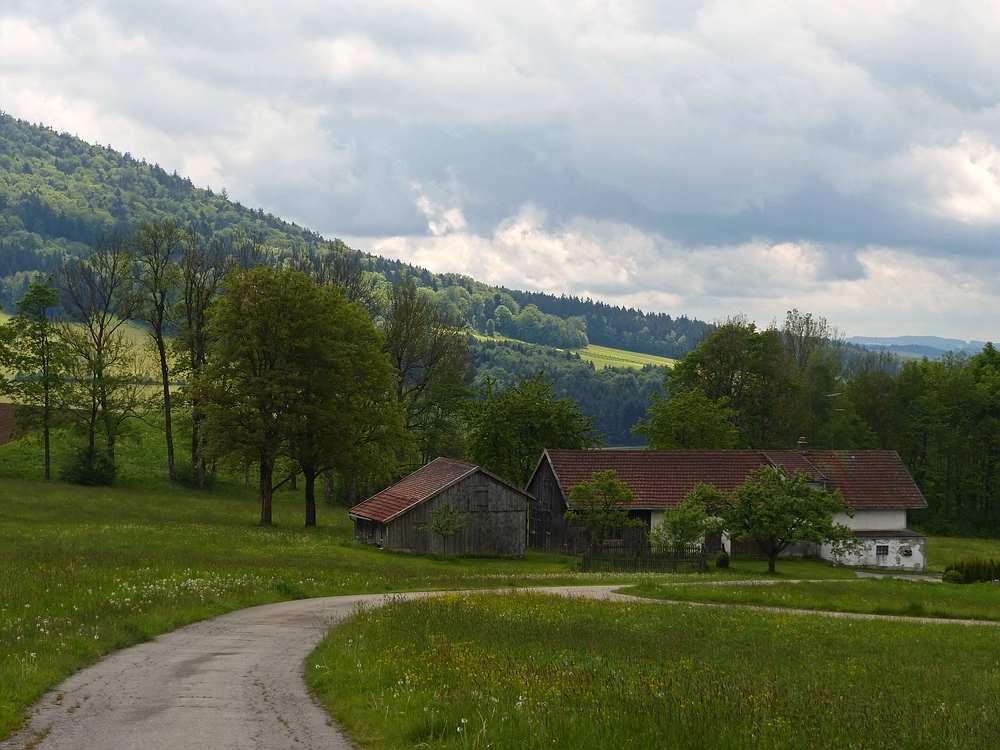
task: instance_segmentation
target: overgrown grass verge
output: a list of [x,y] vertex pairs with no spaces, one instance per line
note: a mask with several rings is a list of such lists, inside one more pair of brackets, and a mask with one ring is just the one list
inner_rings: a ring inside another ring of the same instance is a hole
[[995,628],[759,614],[738,610],[572,600],[546,595],[517,593],[500,595],[450,595],[394,604],[359,614],[331,632],[309,661],[306,679],[336,720],[365,748],[453,747],[596,748],[640,747],[727,748],[993,748],[1000,733],[1000,662]]
[[869,614],[1000,621],[1000,584],[977,584],[958,586],[929,582],[886,579],[856,579],[849,581],[826,581],[778,582],[758,586],[736,585],[676,585],[650,581],[626,588],[621,592],[649,598],[691,602],[706,602]]

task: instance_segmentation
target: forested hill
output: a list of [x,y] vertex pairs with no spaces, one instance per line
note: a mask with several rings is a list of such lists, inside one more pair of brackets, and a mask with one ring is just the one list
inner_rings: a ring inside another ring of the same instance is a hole
[[[190,180],[136,157],[0,113],[0,304],[10,311],[36,273],[54,272],[64,255],[82,253],[102,234],[133,229],[146,220],[167,216],[206,231],[236,233],[257,237],[267,248],[269,260],[278,263],[304,253],[319,253],[347,247],[265,212],[228,199],[226,192],[196,187]],[[676,358],[695,347],[709,326],[702,321],[611,306],[602,302],[497,288],[457,274],[437,274],[392,260],[362,254],[363,266],[390,279],[409,274],[480,332],[498,332],[524,341],[562,347],[582,346],[588,342]]]

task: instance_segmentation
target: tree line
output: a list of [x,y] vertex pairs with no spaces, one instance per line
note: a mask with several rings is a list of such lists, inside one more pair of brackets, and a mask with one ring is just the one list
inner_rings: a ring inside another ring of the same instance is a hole
[[928,510],[914,514],[914,520],[929,531],[1000,534],[1000,355],[991,343],[976,355],[950,355],[939,360],[903,360],[884,351],[865,351],[845,346],[841,336],[824,318],[791,310],[782,325],[760,329],[740,316],[720,325],[668,373],[646,416],[634,429],[653,448],[679,449],[716,448],[792,448],[798,437],[806,437],[811,447],[826,449],[885,449],[897,451],[929,503]]

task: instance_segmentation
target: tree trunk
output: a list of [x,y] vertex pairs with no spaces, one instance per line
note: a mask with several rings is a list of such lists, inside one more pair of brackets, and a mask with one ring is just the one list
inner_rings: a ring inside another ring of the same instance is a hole
[[315,489],[316,472],[312,469],[303,467],[305,502],[306,506],[305,523],[305,527],[314,527],[317,525],[316,512]]
[[167,452],[168,474],[170,481],[176,481],[175,460],[174,449],[172,436],[171,405],[169,385],[169,370],[162,333],[155,338],[159,355],[163,391],[165,422],[165,435]]
[[272,484],[274,465],[273,460],[269,457],[262,454],[260,464],[259,494],[261,505],[261,509],[260,526],[272,526],[272,494],[273,482]]
[[773,553],[768,555],[768,573],[775,573],[777,553]]

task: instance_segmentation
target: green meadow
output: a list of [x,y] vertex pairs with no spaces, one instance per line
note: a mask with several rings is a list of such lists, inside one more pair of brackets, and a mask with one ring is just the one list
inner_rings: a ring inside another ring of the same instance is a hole
[[[850,621],[638,601],[633,604],[573,602],[543,595],[447,596],[365,613],[336,630],[307,665],[308,680],[363,747],[458,746],[696,746],[711,728],[715,741],[704,747],[803,747],[802,737],[823,737],[826,747],[982,747],[997,727],[979,708],[996,706],[1000,632],[991,627]],[[346,508],[320,505],[318,528],[305,529],[302,491],[280,490],[275,496],[273,528],[260,528],[256,495],[240,475],[221,474],[212,492],[171,487],[163,478],[161,436],[155,427],[141,426],[120,447],[118,484],[111,488],[84,488],[40,480],[40,447],[31,438],[0,447],[0,727],[1,739],[20,725],[30,705],[67,676],[107,654],[191,622],[242,607],[302,597],[423,590],[503,589],[590,583],[632,586],[643,596],[773,606],[817,608],[992,619],[1000,608],[994,586],[951,586],[887,580],[856,580],[852,571],[813,561],[780,561],[776,576],[768,576],[764,561],[735,561],[729,570],[711,569],[707,576],[582,574],[575,558],[533,554],[520,561],[398,556],[355,543]],[[997,543],[940,540],[948,555],[938,562],[930,540],[932,566],[942,567],[964,548],[989,555]],[[68,453],[71,441],[63,434],[56,442],[56,457]],[[864,727],[878,726],[878,740],[858,740]]]
[[[609,367],[640,369],[646,365],[663,366],[673,366],[678,360],[653,355],[634,352],[608,347],[590,344],[586,347],[559,351],[569,351],[580,356],[582,360],[590,362],[598,369]],[[503,341],[541,347],[542,345],[530,344],[511,338],[497,334],[491,337],[483,334],[471,333],[474,338],[481,341]]]
[[586,347],[571,350],[574,354],[579,354],[582,359],[592,362],[597,368],[612,367],[626,367],[639,369],[647,365],[662,366],[673,366],[677,360],[651,355],[610,348],[591,344]]
[[455,595],[392,604],[360,614],[332,632],[307,662],[308,682],[336,719],[362,747],[687,748],[721,749],[812,748],[993,748],[1000,733],[1000,634],[995,627],[856,620],[638,602],[625,604],[580,600],[530,593]]

